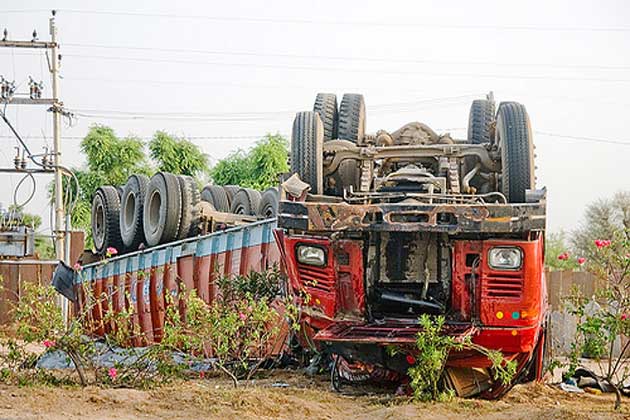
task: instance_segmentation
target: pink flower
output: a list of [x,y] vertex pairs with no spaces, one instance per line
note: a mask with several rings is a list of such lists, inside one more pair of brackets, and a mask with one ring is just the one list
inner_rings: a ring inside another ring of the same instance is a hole
[[621,318],[622,321],[624,321],[628,319],[628,315],[626,314],[622,314],[620,318]]
[[599,239],[594,241],[595,245],[598,249],[600,249],[604,247],[607,247],[611,245],[611,241],[609,240],[601,240]]
[[579,257],[577,260],[577,261],[579,265],[583,265],[586,261],[587,260],[583,257]]
[[569,255],[568,252],[564,252],[558,256],[558,260],[564,261],[569,259]]
[[243,321],[245,321],[247,319],[247,315],[245,313],[241,312],[239,312],[239,318]]
[[82,266],[78,262],[76,263],[75,263],[73,267],[75,271],[80,271],[82,270]]
[[114,247],[108,247],[106,250],[106,255],[109,257],[113,256],[118,254],[118,250]]
[[46,339],[47,340],[44,340],[42,344],[47,348],[50,348],[55,346],[56,345],[55,341],[50,340]]
[[115,379],[117,375],[117,369],[114,367],[110,367],[108,371],[108,375],[111,379],[112,381],[115,380]]

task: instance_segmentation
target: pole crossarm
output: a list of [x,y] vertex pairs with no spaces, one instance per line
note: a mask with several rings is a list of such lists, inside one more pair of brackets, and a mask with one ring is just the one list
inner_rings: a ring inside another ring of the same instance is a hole
[[0,104],[4,104],[6,103],[10,104],[25,105],[55,105],[57,102],[52,98],[40,98],[36,99],[21,97],[12,97],[6,100],[4,99],[0,99]]
[[50,49],[57,48],[58,44],[55,42],[33,41],[14,41],[6,40],[4,41],[0,41],[0,47],[15,48],[29,48]]

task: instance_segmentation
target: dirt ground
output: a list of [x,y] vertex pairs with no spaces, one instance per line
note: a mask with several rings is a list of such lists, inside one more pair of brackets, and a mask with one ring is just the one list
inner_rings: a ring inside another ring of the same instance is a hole
[[407,397],[394,397],[391,391],[364,391],[348,385],[340,393],[332,392],[327,377],[310,378],[295,372],[276,371],[268,373],[265,378],[233,388],[230,382],[221,378],[211,378],[169,384],[147,391],[124,389],[29,387],[16,387],[0,386],[0,420],[31,419],[69,420],[74,419],[100,420],[105,419],[199,419],[203,418],[242,419],[302,419],[306,418],[325,419],[403,419],[407,418],[442,419],[459,418],[518,419],[599,419],[630,418],[630,399],[624,400],[620,413],[612,411],[614,398],[610,395],[569,394],[548,385],[538,384],[519,385],[500,401],[489,401],[456,399],[448,403],[421,404],[412,402]]

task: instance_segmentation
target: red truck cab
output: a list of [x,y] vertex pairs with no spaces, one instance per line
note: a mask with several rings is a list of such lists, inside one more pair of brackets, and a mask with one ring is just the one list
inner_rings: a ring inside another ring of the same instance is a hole
[[[291,164],[295,176],[282,184],[276,237],[289,280],[289,290],[300,305],[303,345],[326,351],[345,365],[404,374],[413,362],[420,314],[440,315],[445,318],[444,334],[470,338],[474,344],[501,351],[507,359],[517,362],[517,374],[512,382],[542,378],[548,306],[544,275],[545,190],[535,190],[532,136],[526,109],[516,102],[501,103],[495,118],[493,98],[473,102],[468,139],[456,140],[447,134],[439,135],[422,123],[411,123],[390,134],[382,130],[372,136],[345,130],[349,127],[362,127],[361,112],[348,115],[343,106],[361,110],[362,97],[345,94],[338,117],[319,110],[317,105],[332,94],[319,94],[313,112],[297,113],[293,128]],[[487,383],[470,391],[456,389],[461,396],[476,393],[492,398],[502,394],[511,386],[493,382],[488,358],[476,351],[451,353],[446,366],[455,382],[465,375],[481,371]],[[320,129],[334,128],[334,118],[339,118],[338,137]],[[358,121],[342,121],[353,114]],[[387,351],[393,345],[398,351]]]

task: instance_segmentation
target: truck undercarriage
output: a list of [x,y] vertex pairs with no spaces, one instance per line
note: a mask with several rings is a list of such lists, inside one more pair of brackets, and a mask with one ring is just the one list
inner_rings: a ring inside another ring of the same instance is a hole
[[[461,339],[469,336],[474,344],[501,351],[507,359],[517,362],[518,372],[513,382],[541,378],[547,307],[543,267],[545,216],[545,190],[534,190],[532,142],[528,118],[521,104],[510,103],[499,108],[498,121],[491,122],[486,141],[454,140],[448,134],[439,136],[422,123],[412,123],[391,134],[381,131],[371,136],[363,134],[351,139],[317,139],[321,114],[310,113],[314,123],[299,113],[294,124],[292,168],[296,175],[282,183],[276,237],[289,280],[289,289],[302,308],[303,345],[327,351],[334,359],[333,378],[367,378],[378,372],[377,378],[404,376],[414,359],[416,335],[421,331],[417,318],[422,314],[441,315],[446,319],[444,333]],[[469,351],[449,354],[446,377],[461,384],[463,377],[474,377],[475,387],[455,386],[456,393],[463,396],[478,394],[490,398],[499,396],[510,387],[492,381],[489,359],[481,354]],[[491,97],[482,105],[495,107]],[[393,353],[388,350],[392,345],[399,349]]]

